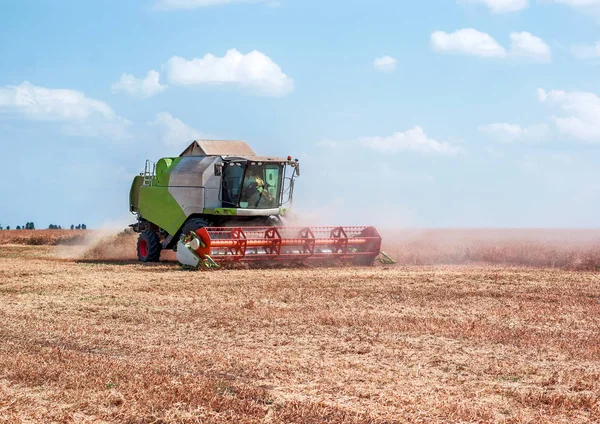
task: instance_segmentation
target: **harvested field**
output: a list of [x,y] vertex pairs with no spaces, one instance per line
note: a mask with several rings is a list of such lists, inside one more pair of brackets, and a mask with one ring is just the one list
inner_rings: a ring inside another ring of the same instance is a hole
[[[489,236],[486,246],[504,246],[492,260],[483,255],[465,258],[464,251],[482,238],[467,232],[455,239],[414,233],[392,245],[387,239],[386,251],[411,266],[223,270],[214,272],[187,272],[173,262],[148,265],[137,264],[128,257],[105,259],[106,245],[95,244],[90,251],[69,257],[59,246],[2,245],[0,251],[0,422],[69,422],[188,423],[199,422],[271,423],[338,422],[375,423],[414,422],[600,422],[600,273],[594,271],[597,261],[580,267],[580,258],[593,257],[598,233],[588,232],[575,240],[558,234],[544,239],[532,234],[513,241]],[[124,235],[111,238],[108,245],[133,248],[135,237]],[[555,249],[557,258],[571,258],[547,264],[542,249]],[[526,263],[510,264],[510,258],[517,258],[533,253]],[[461,265],[422,265],[443,262]]]

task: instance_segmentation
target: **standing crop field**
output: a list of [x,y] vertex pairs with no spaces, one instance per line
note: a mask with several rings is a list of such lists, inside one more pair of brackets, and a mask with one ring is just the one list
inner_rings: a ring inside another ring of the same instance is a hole
[[4,230],[0,232],[0,245],[10,244],[31,245],[48,245],[69,244],[80,243],[84,241],[87,233],[81,230]]
[[[67,259],[57,246],[0,245],[0,422],[255,423],[355,422],[360,423],[431,422],[600,422],[600,275],[590,261],[584,268],[574,266],[592,255],[593,239],[568,254],[574,263],[526,267],[478,262],[469,264],[271,269],[228,269],[212,272],[184,272],[174,261],[145,266],[124,258],[118,262],[91,255],[81,259]],[[409,262],[408,245],[416,249],[413,257],[427,263],[423,250],[432,239],[406,240],[385,248]],[[555,249],[566,244],[547,240],[544,248]],[[465,245],[455,246],[443,252],[464,252]],[[429,256],[430,262],[441,261],[439,254]],[[515,240],[513,250],[524,249]]]

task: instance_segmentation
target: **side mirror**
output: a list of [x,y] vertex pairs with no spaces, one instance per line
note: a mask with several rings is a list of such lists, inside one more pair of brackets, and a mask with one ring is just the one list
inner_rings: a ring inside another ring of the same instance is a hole
[[296,176],[300,177],[300,166],[298,161],[296,160],[295,166],[295,170]]
[[294,179],[291,179],[290,184],[290,189],[288,198],[288,202],[291,202],[293,199],[294,186],[295,182]]
[[214,167],[214,175],[217,176],[222,176],[223,164],[215,164]]

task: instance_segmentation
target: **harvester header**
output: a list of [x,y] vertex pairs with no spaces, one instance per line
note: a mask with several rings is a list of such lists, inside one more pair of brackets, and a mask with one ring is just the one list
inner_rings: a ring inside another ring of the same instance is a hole
[[162,249],[174,249],[181,264],[197,267],[201,265],[215,266],[218,262],[235,261],[285,261],[330,260],[349,261],[361,265],[371,265],[380,253],[381,239],[375,227],[298,227],[286,226],[286,216],[292,207],[295,179],[300,176],[300,163],[291,157],[259,156],[244,141],[195,140],[177,157],[165,157],[155,163],[147,160],[144,171],[134,178],[130,193],[130,211],[137,216],[137,222],[130,227],[140,234],[137,247],[139,260],[143,262],[158,262]]
[[179,261],[185,265],[197,267],[205,260],[211,265],[215,262],[282,261],[290,262],[317,261],[351,261],[356,264],[370,265],[379,254],[381,245],[381,237],[374,227],[226,227],[222,228],[202,228],[181,239],[177,253]]

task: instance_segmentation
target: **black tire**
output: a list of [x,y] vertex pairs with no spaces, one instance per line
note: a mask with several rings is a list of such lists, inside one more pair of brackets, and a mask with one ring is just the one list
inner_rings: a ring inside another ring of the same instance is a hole
[[199,228],[208,227],[210,226],[210,224],[206,219],[200,218],[191,218],[183,225],[181,233],[183,235],[188,235],[191,231],[195,231],[199,229]]
[[159,236],[154,231],[150,230],[146,230],[139,235],[138,239],[137,248],[138,260],[141,262],[158,262],[160,258],[162,247]]

